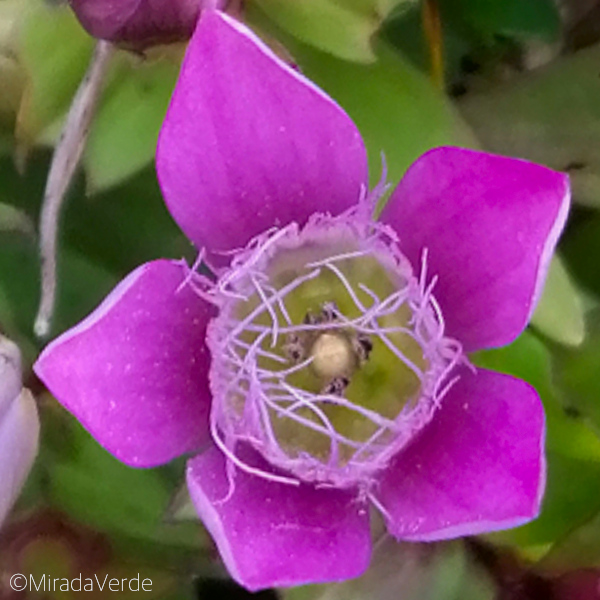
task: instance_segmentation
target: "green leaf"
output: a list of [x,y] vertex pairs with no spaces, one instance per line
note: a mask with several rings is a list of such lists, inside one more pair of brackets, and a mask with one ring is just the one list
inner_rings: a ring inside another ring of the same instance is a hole
[[177,63],[164,59],[159,61],[135,63],[122,53],[118,57],[118,64],[113,66],[112,82],[102,98],[91,128],[84,156],[84,163],[88,176],[88,190],[94,193],[118,184],[135,173],[153,162],[159,131],[177,78],[179,67]]
[[590,336],[586,344],[577,351],[572,351],[564,354],[558,366],[558,376],[571,407],[590,420],[596,431],[600,434],[600,379],[599,375],[600,361],[600,336],[597,332]]
[[485,91],[469,94],[462,98],[459,105],[465,118],[471,125],[486,149],[503,154],[520,157],[544,164],[557,170],[570,172],[574,201],[600,208],[600,79],[597,74],[600,60],[600,46],[595,46],[562,58],[544,68],[513,78],[509,83],[493,86]]
[[553,42],[558,39],[561,29],[560,15],[556,3],[552,0],[441,0],[441,8],[443,16],[454,20],[461,21],[478,35],[480,39],[491,41],[498,36],[521,39],[526,39],[534,37],[547,42]]
[[522,378],[535,387],[543,400],[547,423],[547,449],[548,481],[541,514],[538,519],[520,528],[487,536],[494,541],[516,545],[528,552],[533,550],[532,559],[538,552],[540,546],[544,546],[542,551],[593,515],[600,507],[600,440],[584,421],[564,409],[551,379],[555,369],[549,353],[541,341],[530,333],[526,332],[512,344],[504,348],[479,353],[472,358],[478,365],[510,374]]
[[600,508],[600,463],[571,459],[553,452],[547,452],[548,468],[547,485],[540,517],[528,524],[513,530],[492,534],[485,537],[497,543],[516,545],[532,558],[539,558],[540,550],[543,555],[559,540],[594,516]]
[[583,342],[585,335],[585,325],[583,303],[578,291],[571,279],[563,262],[557,254],[553,256],[543,294],[530,323],[544,334],[553,340],[569,346],[578,346]]
[[543,402],[546,415],[547,433],[546,446],[549,451],[571,458],[584,461],[600,461],[600,440],[583,420],[571,415],[562,404],[552,379],[554,368],[551,355],[542,342],[527,330],[511,345],[498,349],[478,353],[471,357],[477,365],[521,378],[531,384],[537,391]]
[[431,82],[398,54],[382,43],[378,43],[375,49],[377,57],[376,63],[360,64],[342,60],[298,42],[277,29],[249,5],[248,17],[283,41],[306,76],[324,89],[346,110],[357,125],[365,141],[369,155],[371,178],[371,183],[375,184],[380,177],[383,153],[388,167],[388,180],[393,183],[397,182],[411,163],[423,153],[433,147],[448,144],[473,147],[477,144],[469,129],[444,96],[435,90]]
[[544,558],[541,564],[542,567],[550,570],[554,573],[589,568],[596,568],[600,562],[600,512],[591,519],[573,531],[557,544]]
[[0,232],[10,232],[8,231],[20,232],[26,235],[33,237],[35,233],[35,227],[33,222],[26,213],[9,204],[0,202]]
[[[36,346],[40,343],[33,336],[33,323],[39,296],[39,263],[38,250],[34,240],[21,235],[0,233],[0,297],[4,298],[4,302],[0,302],[0,327],[5,326],[20,339],[24,338]],[[73,325],[94,308],[101,298],[107,294],[117,282],[117,278],[106,270],[71,249],[64,249],[60,256],[59,274],[60,278],[56,317],[53,329],[53,335]]]
[[347,0],[343,2],[336,0],[268,0],[257,0],[256,2],[278,25],[304,42],[343,59],[361,62],[370,62],[376,59],[371,44],[371,39],[387,16],[396,5],[413,3],[415,0]]
[[172,486],[171,477],[162,469],[134,469],[125,465],[114,458],[107,452],[74,420],[57,407],[55,414],[45,412],[46,422],[54,428],[48,428],[43,448],[46,455],[42,457],[47,477],[47,492],[49,501],[76,519],[103,531],[116,535],[145,540],[160,544],[179,546],[183,548],[196,549],[206,545],[208,539],[198,521],[172,525],[163,523],[163,515],[169,501]]
[[17,38],[20,25],[26,17],[31,5],[31,0],[1,0],[0,5],[0,88],[2,92],[0,96],[0,128],[8,131],[14,128],[14,122],[19,106],[25,82],[25,74],[19,63]]
[[19,46],[19,59],[27,74],[28,80],[18,116],[17,139],[27,147],[33,145],[44,132],[46,128],[50,126],[65,113],[86,70],[94,43],[92,38],[86,34],[67,5],[53,6],[40,0],[36,0],[34,9],[23,24]]

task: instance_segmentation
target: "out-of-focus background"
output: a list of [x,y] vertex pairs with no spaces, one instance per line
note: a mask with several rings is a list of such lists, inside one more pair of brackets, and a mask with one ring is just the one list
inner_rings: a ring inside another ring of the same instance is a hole
[[[547,411],[548,488],[540,518],[512,531],[441,544],[399,544],[380,538],[371,568],[363,578],[348,583],[261,593],[255,597],[295,600],[593,600],[600,597],[600,77],[600,3],[596,0],[248,0],[228,4],[227,10],[253,28],[279,53],[335,98],[356,122],[367,143],[375,184],[384,152],[390,182],[396,182],[411,162],[428,148],[449,143],[537,161],[571,175],[574,205],[540,305],[528,330],[511,346],[476,356],[477,363],[522,377],[536,386]],[[97,44],[65,1],[0,0],[0,332],[18,344],[23,358],[24,385],[33,393],[41,424],[39,451],[20,497],[0,528],[0,599],[24,596],[10,590],[6,577],[15,572],[57,576],[108,571],[124,578],[140,573],[154,581],[152,597],[168,599],[246,598],[251,596],[230,582],[211,540],[189,509],[183,485],[183,459],[153,470],[132,470],[110,457],[48,393],[30,368],[45,342],[84,318],[124,275],[143,262],[157,257],[194,258],[195,251],[169,216],[162,200],[153,165],[156,140],[185,49],[185,41],[140,47],[118,40],[107,60],[79,167],[72,178],[60,175],[67,190],[58,228],[58,293],[51,333],[42,340],[33,330],[40,297],[39,218],[54,148]],[[86,592],[47,592],[46,598],[76,598]]]

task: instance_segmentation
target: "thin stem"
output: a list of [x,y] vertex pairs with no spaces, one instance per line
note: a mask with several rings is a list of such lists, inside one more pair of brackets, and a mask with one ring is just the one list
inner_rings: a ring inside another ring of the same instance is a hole
[[431,77],[434,84],[441,92],[444,88],[444,72],[443,49],[443,41],[442,26],[438,2],[438,0],[423,0],[423,10],[422,14],[423,24],[429,50]]
[[56,295],[57,245],[59,217],[69,187],[83,152],[92,120],[102,88],[102,84],[109,64],[113,49],[112,45],[105,41],[98,41],[86,73],[71,104],[64,127],[54,152],[46,184],[40,218],[41,295],[39,307],[34,326],[35,335],[42,338],[49,334],[54,311]]

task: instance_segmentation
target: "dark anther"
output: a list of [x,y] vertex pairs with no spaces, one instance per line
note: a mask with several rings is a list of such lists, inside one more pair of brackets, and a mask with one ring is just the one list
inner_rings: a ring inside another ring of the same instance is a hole
[[332,322],[337,320],[339,315],[339,310],[334,302],[325,302],[322,307],[322,318],[325,323]]
[[347,377],[339,376],[331,380],[322,390],[322,394],[331,395],[342,397],[350,382],[350,381]]
[[360,362],[360,363],[364,363],[368,360],[373,349],[373,344],[369,336],[363,333],[359,333],[356,338],[354,344],[354,348]]
[[293,362],[296,363],[300,362],[304,357],[304,347],[299,337],[295,334],[289,334],[286,342],[283,347],[283,349],[288,358]]
[[321,321],[319,317],[310,312],[308,312],[305,316],[303,322],[304,324],[309,325],[315,325],[320,323]]

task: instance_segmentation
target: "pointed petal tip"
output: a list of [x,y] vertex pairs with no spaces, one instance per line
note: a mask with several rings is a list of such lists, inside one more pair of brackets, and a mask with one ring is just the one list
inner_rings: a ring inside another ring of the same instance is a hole
[[356,204],[367,181],[367,155],[360,133],[345,112],[325,93],[281,60],[248,28],[225,14],[212,11],[203,15],[190,44],[159,138],[156,163],[158,176],[168,208],[183,230],[198,247],[206,247],[210,254],[221,253],[244,247],[251,238],[274,227],[296,222],[303,225],[314,212],[338,214]]

